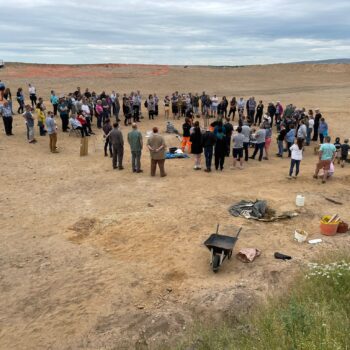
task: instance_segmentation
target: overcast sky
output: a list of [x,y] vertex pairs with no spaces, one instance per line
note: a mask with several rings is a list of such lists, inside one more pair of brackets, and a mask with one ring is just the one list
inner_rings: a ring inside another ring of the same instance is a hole
[[193,64],[232,65],[259,64],[321,59],[350,57],[350,0],[222,0],[218,1],[192,0],[128,0],[0,0],[1,15],[0,26],[2,33],[0,41],[0,60],[42,63],[106,63]]

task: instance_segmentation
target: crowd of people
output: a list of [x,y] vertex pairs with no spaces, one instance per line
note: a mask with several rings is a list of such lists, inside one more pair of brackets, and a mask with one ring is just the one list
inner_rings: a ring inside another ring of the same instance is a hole
[[[183,152],[192,153],[195,161],[194,170],[201,170],[201,154],[205,155],[205,172],[212,172],[212,158],[216,170],[223,170],[226,158],[232,153],[233,160],[231,168],[243,169],[243,163],[257,158],[259,162],[271,158],[270,147],[275,131],[278,150],[276,156],[282,158],[286,154],[291,160],[288,178],[292,179],[298,176],[304,148],[314,142],[320,143],[319,158],[314,175],[317,179],[319,171],[323,169],[323,183],[327,179],[336,159],[344,167],[349,152],[349,142],[346,138],[342,143],[338,137],[333,145],[330,138],[328,124],[319,109],[307,111],[290,104],[284,108],[280,101],[268,103],[266,110],[262,100],[256,101],[253,95],[246,100],[242,97],[228,99],[224,95],[221,99],[216,95],[184,93],[175,92],[164,97],[163,101],[155,94],[150,94],[143,100],[140,91],[120,95],[113,90],[109,95],[104,91],[98,94],[86,88],[84,92],[78,86],[74,92],[58,96],[53,89],[50,93],[50,102],[52,111],[48,111],[43,99],[37,95],[36,87],[29,83],[28,88],[29,103],[25,103],[25,96],[22,88],[18,88],[16,98],[18,105],[17,113],[23,115],[27,129],[27,138],[29,143],[36,143],[35,132],[35,119],[40,136],[50,135],[50,152],[57,153],[57,137],[58,127],[55,117],[60,116],[62,132],[70,132],[75,129],[83,138],[94,134],[93,125],[102,130],[105,140],[104,155],[113,158],[113,168],[123,170],[124,141],[122,132],[118,129],[121,122],[126,126],[132,126],[128,136],[132,157],[132,170],[137,173],[141,172],[142,135],[138,130],[137,124],[144,118],[143,109],[151,121],[157,118],[161,112],[161,104],[165,120],[183,118],[181,148]],[[160,169],[161,176],[165,176],[164,164],[166,148],[165,140],[154,127],[152,135],[148,138],[147,147],[151,154],[151,174],[154,175],[157,163]],[[12,125],[14,110],[11,90],[0,81],[0,111],[4,124],[5,133],[9,136],[13,135]],[[236,126],[232,125],[236,118]],[[250,148],[254,149],[250,155]]]

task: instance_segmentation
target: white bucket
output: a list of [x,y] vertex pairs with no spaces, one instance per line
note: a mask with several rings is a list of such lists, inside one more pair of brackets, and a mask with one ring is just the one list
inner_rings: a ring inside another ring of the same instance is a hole
[[301,195],[298,194],[296,197],[296,206],[301,207],[303,207],[305,202],[305,197]]
[[295,230],[294,235],[295,240],[299,242],[299,243],[303,243],[302,242],[306,241],[307,237],[308,237],[308,233],[306,231],[302,230]]

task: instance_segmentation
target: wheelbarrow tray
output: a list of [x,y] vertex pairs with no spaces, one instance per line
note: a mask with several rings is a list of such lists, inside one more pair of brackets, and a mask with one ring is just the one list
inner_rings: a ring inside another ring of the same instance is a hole
[[233,248],[238,238],[239,237],[234,237],[213,233],[204,243],[204,244],[209,250],[214,249],[214,250],[219,249],[226,251],[231,251]]

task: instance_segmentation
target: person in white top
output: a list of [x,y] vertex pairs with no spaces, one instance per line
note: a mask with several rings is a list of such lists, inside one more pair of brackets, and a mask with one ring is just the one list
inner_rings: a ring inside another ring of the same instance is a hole
[[306,141],[306,145],[310,145],[312,132],[314,127],[314,123],[315,123],[313,115],[310,115],[308,121],[307,136]]
[[28,85],[28,89],[31,102],[32,107],[33,109],[36,105],[37,100],[36,93],[36,89],[33,85],[29,84]]
[[[302,138],[297,138],[294,144],[290,147],[291,155],[291,161],[289,174],[288,179],[292,179],[292,178],[296,179],[299,173],[300,168],[300,164],[303,157],[303,145],[304,139]],[[294,177],[293,175],[294,167],[296,167],[296,171]]]
[[217,112],[219,101],[218,97],[215,94],[211,99],[211,111],[214,117],[218,116],[217,115]]

